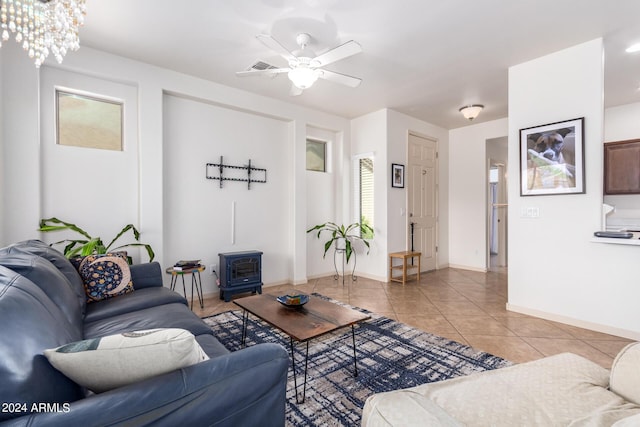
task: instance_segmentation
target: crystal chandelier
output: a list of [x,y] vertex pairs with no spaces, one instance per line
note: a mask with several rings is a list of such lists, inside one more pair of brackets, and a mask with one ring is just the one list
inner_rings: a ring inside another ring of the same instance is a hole
[[0,45],[5,41],[9,40],[11,33],[15,34],[15,39],[35,62],[35,66],[39,68],[51,51],[60,64],[68,50],[77,50],[79,46],[78,28],[83,25],[86,12],[85,0],[0,0],[0,30],[2,31]]

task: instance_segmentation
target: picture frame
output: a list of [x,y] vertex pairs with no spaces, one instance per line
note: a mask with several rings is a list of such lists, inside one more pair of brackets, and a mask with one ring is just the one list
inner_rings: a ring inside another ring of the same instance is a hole
[[56,144],[61,145],[117,151],[123,151],[123,125],[124,105],[122,101],[96,95],[64,89],[56,88],[55,93],[56,117]]
[[392,163],[391,170],[391,182],[393,188],[404,188],[404,165]]
[[526,128],[520,130],[520,196],[576,194],[582,194],[586,193],[585,182],[584,128],[584,117]]

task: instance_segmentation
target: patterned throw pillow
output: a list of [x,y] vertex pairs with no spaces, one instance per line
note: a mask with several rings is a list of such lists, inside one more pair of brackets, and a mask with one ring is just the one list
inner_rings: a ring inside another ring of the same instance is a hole
[[92,255],[84,257],[79,266],[78,270],[83,280],[88,303],[98,301],[133,292],[134,288],[132,283],[130,270],[127,261],[125,253],[106,253],[108,254]]
[[75,382],[97,393],[106,391],[189,366],[209,359],[191,333],[187,330],[174,328],[125,332],[120,334],[74,342],[57,348],[44,350],[44,354],[53,366]]

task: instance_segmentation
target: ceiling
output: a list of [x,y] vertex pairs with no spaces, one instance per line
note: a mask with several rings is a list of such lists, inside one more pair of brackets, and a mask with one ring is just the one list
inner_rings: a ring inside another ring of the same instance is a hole
[[[384,108],[389,108],[448,129],[470,124],[458,111],[461,106],[474,103],[484,104],[485,108],[473,123],[507,117],[509,67],[601,36],[605,41],[605,105],[612,106],[640,101],[640,53],[626,54],[623,50],[631,43],[640,42],[640,0],[252,0],[87,0],[87,18],[80,32],[81,46],[87,46],[269,97],[351,118]],[[330,70],[363,78],[360,87],[351,88],[321,79],[297,98],[289,95],[290,82],[285,74],[274,77],[237,77],[234,72],[246,69],[259,60],[278,66],[286,66],[286,61],[254,38],[258,34],[270,34],[290,50],[296,50],[295,37],[302,31],[312,36],[310,48],[318,54],[352,39],[361,44],[363,52],[328,66]]]

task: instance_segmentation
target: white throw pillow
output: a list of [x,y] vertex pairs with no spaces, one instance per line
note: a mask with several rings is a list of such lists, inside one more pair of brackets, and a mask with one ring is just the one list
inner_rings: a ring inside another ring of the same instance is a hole
[[183,329],[171,328],[135,331],[99,338],[83,340],[52,349],[45,350],[44,354],[52,365],[72,380],[94,392],[99,393],[195,364],[209,359],[191,333]]
[[632,403],[640,404],[640,343],[636,342],[628,345],[620,351],[614,360],[612,365],[610,377],[610,390]]

